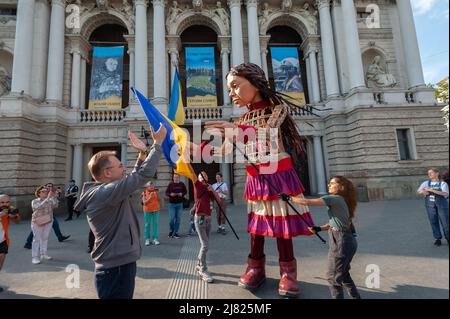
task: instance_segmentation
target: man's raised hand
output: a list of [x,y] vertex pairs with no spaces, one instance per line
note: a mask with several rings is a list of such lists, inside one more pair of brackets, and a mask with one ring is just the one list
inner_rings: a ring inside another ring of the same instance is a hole
[[128,136],[131,143],[131,146],[136,150],[140,152],[145,152],[147,148],[145,143],[140,140],[136,135],[136,134],[131,131],[128,131]]
[[158,131],[154,132],[153,128],[151,126],[150,128],[152,139],[153,139],[155,144],[161,145],[166,137],[167,131],[165,127],[161,122]]

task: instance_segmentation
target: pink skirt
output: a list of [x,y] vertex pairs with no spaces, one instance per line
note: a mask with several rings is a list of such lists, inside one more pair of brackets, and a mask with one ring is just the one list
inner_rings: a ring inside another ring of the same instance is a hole
[[288,195],[303,197],[304,188],[299,179],[293,166],[291,158],[279,160],[276,171],[270,174],[259,175],[256,169],[249,165],[247,167],[247,177],[244,194],[244,198],[248,201],[248,222],[247,231],[252,234],[273,237],[279,237],[287,239],[301,235],[313,235],[307,228],[314,225],[308,207],[291,202],[291,205],[295,207],[299,214],[298,214],[285,202],[280,199],[278,194],[282,192]]

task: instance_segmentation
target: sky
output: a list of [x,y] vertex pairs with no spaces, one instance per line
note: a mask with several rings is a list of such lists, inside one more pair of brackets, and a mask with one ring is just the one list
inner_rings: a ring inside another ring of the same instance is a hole
[[421,57],[425,80],[425,83],[436,83],[449,75],[449,0],[411,0],[415,22]]

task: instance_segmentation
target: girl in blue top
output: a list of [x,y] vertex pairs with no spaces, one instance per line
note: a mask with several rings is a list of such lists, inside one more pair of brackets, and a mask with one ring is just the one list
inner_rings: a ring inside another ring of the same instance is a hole
[[343,286],[347,289],[348,294],[355,299],[361,299],[360,295],[350,275],[350,264],[357,249],[357,242],[354,233],[352,222],[357,204],[356,191],[354,186],[351,181],[344,177],[340,176],[334,176],[330,181],[328,185],[328,193],[330,194],[317,199],[308,199],[297,197],[292,197],[292,201],[301,205],[314,206],[328,206],[328,214],[330,219],[327,224],[320,226],[315,226],[308,228],[313,232],[318,232],[324,230],[328,230],[329,238],[328,270],[327,277],[330,286],[330,291],[333,299],[344,299]]

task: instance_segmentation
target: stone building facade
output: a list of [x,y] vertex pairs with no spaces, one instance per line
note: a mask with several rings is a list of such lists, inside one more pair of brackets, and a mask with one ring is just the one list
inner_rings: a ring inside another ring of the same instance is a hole
[[[177,67],[183,80],[185,72],[184,48],[191,46],[208,45],[215,48],[218,106],[205,108],[186,108],[187,128],[191,128],[193,121],[216,119],[231,120],[242,112],[230,103],[224,78],[231,65],[247,61],[261,65],[272,82],[270,47],[282,45],[298,48],[307,104],[304,111],[291,111],[307,146],[307,162],[303,168],[302,180],[311,195],[326,193],[326,181],[335,174],[349,176],[358,187],[360,199],[377,200],[414,197],[416,188],[429,167],[448,168],[448,134],[443,124],[441,109],[432,91],[425,86],[410,0],[332,0],[201,1],[125,0],[0,0],[0,149],[0,190],[12,195],[19,206],[28,207],[36,186],[51,181],[62,186],[72,177],[79,184],[90,179],[86,166],[88,160],[97,150],[114,149],[130,169],[137,154],[127,145],[127,130],[139,133],[146,122],[138,104],[128,91],[133,85],[150,98],[161,111],[167,112],[172,80]],[[125,45],[123,92],[123,108],[118,110],[91,110],[87,108],[92,64],[92,50],[95,45]],[[241,202],[246,172],[243,164],[215,164],[207,166],[212,179],[214,170],[220,170],[231,187],[233,201]],[[164,159],[157,173],[157,186],[164,188],[171,179],[171,171]],[[314,117],[307,109],[312,106],[319,109]]]

